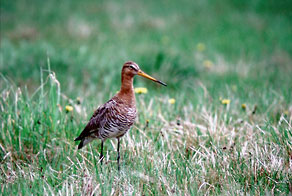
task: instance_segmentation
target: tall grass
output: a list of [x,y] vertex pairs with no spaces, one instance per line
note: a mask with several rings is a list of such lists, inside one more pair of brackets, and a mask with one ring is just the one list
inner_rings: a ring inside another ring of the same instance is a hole
[[[206,194],[288,194],[291,190],[291,177],[292,171],[291,148],[292,134],[291,115],[282,114],[278,122],[272,124],[259,114],[248,112],[235,111],[230,105],[223,105],[215,111],[210,107],[204,105],[196,108],[182,104],[181,108],[167,103],[167,96],[154,97],[147,95],[137,95],[139,111],[139,117],[134,127],[122,140],[122,163],[121,172],[117,172],[116,161],[116,140],[107,140],[105,148],[106,153],[104,166],[99,164],[99,142],[95,141],[82,151],[77,151],[76,145],[73,141],[74,137],[79,133],[87,119],[84,113],[90,111],[88,104],[74,102],[59,92],[61,86],[53,72],[43,70],[43,84],[31,95],[16,87],[3,76],[1,80],[7,83],[1,92],[1,185],[3,194],[43,194],[47,195],[58,194],[130,194],[175,194],[179,195]],[[64,108],[65,104],[71,104],[74,108],[73,112],[66,112]],[[244,117],[239,120],[238,115]]]

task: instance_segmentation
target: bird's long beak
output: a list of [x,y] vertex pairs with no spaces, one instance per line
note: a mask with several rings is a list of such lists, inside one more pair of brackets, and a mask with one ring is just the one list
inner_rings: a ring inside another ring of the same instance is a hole
[[162,85],[167,86],[167,84],[163,83],[163,82],[152,77],[147,74],[141,70],[139,70],[138,73],[138,75],[146,78],[158,83]]

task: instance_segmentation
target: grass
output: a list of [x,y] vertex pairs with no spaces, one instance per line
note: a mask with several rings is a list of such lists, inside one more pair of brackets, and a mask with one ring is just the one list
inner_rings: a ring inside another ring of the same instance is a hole
[[[151,1],[147,3],[127,1],[123,2],[91,1],[52,1],[45,3],[38,1],[19,1],[1,1],[0,84],[0,168],[1,191],[3,195],[63,195],[67,194],[86,195],[92,194],[113,195],[220,195],[267,194],[286,195],[292,192],[292,111],[291,22],[291,2],[275,3],[271,1],[199,1],[195,2],[181,1]],[[94,141],[79,152],[73,140],[81,131],[95,109],[119,90],[121,65],[127,60],[135,60],[143,70],[167,83],[167,89],[137,76],[134,87],[146,87],[149,93],[136,95],[139,116],[134,126],[121,141],[121,172],[117,172],[116,157],[117,140],[108,140],[105,144],[105,165],[98,164],[100,141]],[[73,111],[66,113],[66,105],[73,105]],[[167,101],[171,98],[177,100],[173,105]],[[222,99],[231,100],[226,104],[222,104]]]

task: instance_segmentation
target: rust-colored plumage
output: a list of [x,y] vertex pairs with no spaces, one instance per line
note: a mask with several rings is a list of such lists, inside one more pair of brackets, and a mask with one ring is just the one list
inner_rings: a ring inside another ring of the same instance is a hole
[[120,138],[130,129],[134,122],[136,117],[136,109],[135,96],[133,84],[133,79],[135,75],[139,75],[149,79],[166,86],[164,83],[148,75],[142,71],[137,64],[131,61],[127,61],[123,66],[121,75],[122,77],[121,89],[116,95],[107,102],[99,107],[95,112],[82,132],[75,140],[76,141],[81,140],[78,146],[78,150],[95,139],[101,139],[101,151],[100,158],[102,164],[103,154],[103,143],[106,139],[111,138],[118,138],[118,167],[120,155],[119,154]]

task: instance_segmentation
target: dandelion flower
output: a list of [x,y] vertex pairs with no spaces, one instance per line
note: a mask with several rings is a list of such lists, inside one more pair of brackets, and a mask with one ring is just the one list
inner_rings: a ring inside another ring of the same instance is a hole
[[197,50],[200,52],[204,51],[206,48],[205,44],[201,43],[198,43],[197,46]]
[[73,111],[73,107],[69,105],[68,104],[65,108],[66,112],[70,112]]
[[231,100],[229,99],[222,99],[221,102],[223,105],[227,105],[230,104]]
[[140,94],[146,94],[148,92],[147,88],[141,87],[136,88],[134,89],[135,93]]
[[243,110],[246,110],[246,104],[242,104],[241,107]]
[[208,60],[205,60],[203,63],[204,67],[208,69],[212,68],[213,64],[212,61]]
[[173,98],[172,98],[168,100],[168,103],[171,104],[175,104],[176,100]]

